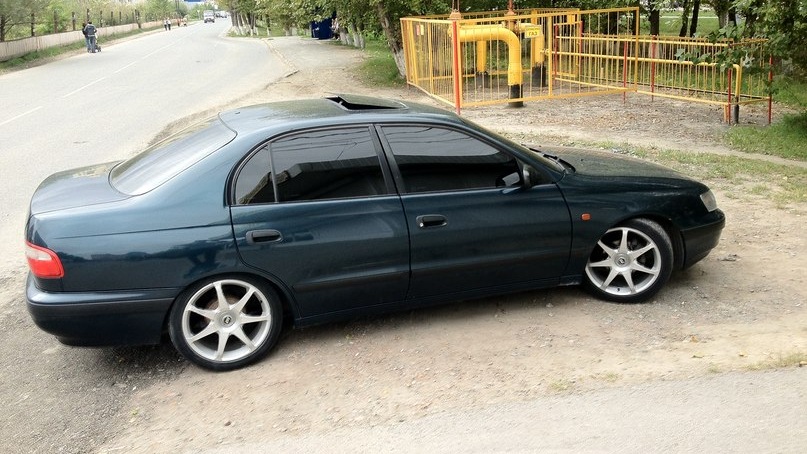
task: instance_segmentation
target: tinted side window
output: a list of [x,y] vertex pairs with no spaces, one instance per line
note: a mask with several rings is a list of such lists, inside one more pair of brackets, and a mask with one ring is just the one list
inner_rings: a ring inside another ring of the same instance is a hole
[[240,172],[235,187],[236,202],[240,204],[314,200],[370,196],[388,193],[386,187],[377,152],[367,127],[311,131],[284,137],[265,146],[249,159]]
[[514,157],[462,132],[453,130],[422,125],[423,126],[386,126],[382,128],[401,174],[406,193],[489,188],[518,185],[521,183],[519,165]]
[[269,145],[263,147],[246,162],[239,173],[235,186],[235,199],[237,204],[247,204],[270,203],[276,201],[271,173],[269,150]]

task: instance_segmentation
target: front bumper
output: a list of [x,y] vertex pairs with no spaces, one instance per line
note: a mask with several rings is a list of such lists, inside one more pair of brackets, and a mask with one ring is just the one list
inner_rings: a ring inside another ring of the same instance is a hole
[[713,222],[690,229],[684,230],[681,232],[684,248],[684,260],[682,265],[682,269],[686,269],[690,267],[707,256],[713,248],[717,246],[723,229],[725,225],[725,214],[720,210],[715,211],[716,218]]
[[174,289],[139,290],[109,292],[89,292],[83,293],[61,292],[57,293],[45,292],[36,287],[33,278],[29,275],[26,286],[27,309],[36,325],[41,329],[57,337],[59,341],[67,345],[80,346],[102,346],[158,344],[161,340],[166,317],[178,290]]

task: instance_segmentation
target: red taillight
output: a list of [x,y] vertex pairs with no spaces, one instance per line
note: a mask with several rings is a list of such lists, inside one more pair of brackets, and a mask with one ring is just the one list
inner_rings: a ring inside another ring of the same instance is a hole
[[34,275],[40,278],[50,278],[52,279],[64,277],[64,270],[60,260],[56,253],[48,249],[34,245],[26,241],[26,256],[30,269]]

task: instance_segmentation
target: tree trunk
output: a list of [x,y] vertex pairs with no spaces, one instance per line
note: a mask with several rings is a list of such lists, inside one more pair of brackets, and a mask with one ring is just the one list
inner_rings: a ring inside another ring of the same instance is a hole
[[380,1],[377,5],[377,14],[394,59],[400,75],[405,78],[406,76],[406,71],[404,53],[402,43],[402,39],[400,31],[391,20],[383,4]]
[[648,0],[649,17],[650,27],[650,35],[658,36],[660,32],[660,12],[656,3],[656,0]]
[[357,47],[361,49],[365,49],[365,41],[364,30],[362,26],[357,26],[357,30],[359,43]]
[[350,29],[350,33],[351,37],[352,45],[357,48],[364,48],[363,39],[361,33],[356,25],[351,23],[349,27]]
[[700,4],[701,0],[693,0],[692,18],[691,21],[689,35],[690,37],[694,37],[696,34],[698,23],[698,19]]
[[679,37],[685,37],[687,33],[689,16],[690,2],[689,0],[684,0],[682,4],[681,27],[679,33]]
[[339,31],[339,37],[343,45],[352,45],[352,41],[350,33],[348,29],[340,24]]

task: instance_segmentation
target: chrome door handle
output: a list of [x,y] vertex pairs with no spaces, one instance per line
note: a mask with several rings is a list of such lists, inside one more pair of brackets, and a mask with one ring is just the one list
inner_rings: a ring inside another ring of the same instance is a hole
[[421,215],[416,218],[417,224],[419,228],[423,229],[427,228],[440,227],[447,225],[447,220],[445,216],[441,215]]
[[253,244],[262,243],[277,242],[282,241],[282,234],[278,230],[270,229],[265,230],[254,230],[246,232],[246,239],[248,243]]

